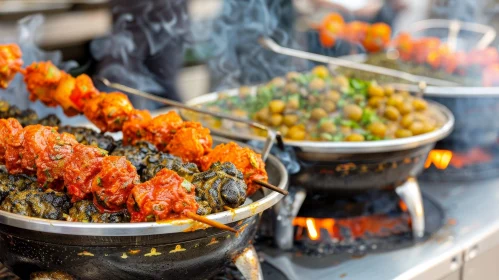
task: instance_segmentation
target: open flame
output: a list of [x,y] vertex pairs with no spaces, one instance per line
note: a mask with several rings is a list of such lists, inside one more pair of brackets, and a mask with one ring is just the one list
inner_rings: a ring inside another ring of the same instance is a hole
[[435,149],[430,151],[426,160],[425,164],[425,168],[429,168],[433,165],[438,169],[445,170],[449,165],[459,169],[469,165],[480,163],[486,163],[492,161],[492,156],[484,150],[480,148],[474,148],[466,152],[462,153],[453,152],[449,150],[443,150]]

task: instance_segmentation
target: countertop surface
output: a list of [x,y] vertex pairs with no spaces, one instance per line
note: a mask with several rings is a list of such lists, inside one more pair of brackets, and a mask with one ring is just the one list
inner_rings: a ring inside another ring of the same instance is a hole
[[[317,259],[306,267],[302,262],[298,263],[294,262],[290,254],[279,254],[269,258],[265,258],[268,262],[281,269],[287,271],[288,279],[312,279],[316,280],[329,279],[424,279],[440,279],[459,269],[465,257],[464,253],[478,243],[499,236],[499,179],[477,181],[470,183],[447,183],[443,184],[431,183],[420,183],[423,192],[429,197],[439,202],[444,209],[447,223],[428,240],[411,247],[385,253],[372,253],[361,258],[348,260],[338,265],[328,264],[328,257]],[[480,250],[488,250],[482,246]]]

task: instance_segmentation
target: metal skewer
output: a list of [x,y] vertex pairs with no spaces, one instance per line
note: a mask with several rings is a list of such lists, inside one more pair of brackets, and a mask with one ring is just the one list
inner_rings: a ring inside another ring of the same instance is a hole
[[343,59],[326,56],[280,46],[273,39],[266,37],[262,37],[258,40],[262,46],[277,53],[281,54],[318,62],[364,71],[370,72],[402,79],[416,84],[422,81],[424,81],[431,84],[443,86],[456,86],[456,83],[438,79],[410,74],[405,72],[387,68],[351,61]]
[[262,159],[265,161],[270,153],[272,147],[275,140],[277,141],[277,145],[282,149],[284,149],[284,145],[282,137],[280,132],[273,130],[266,126],[256,122],[249,120],[228,115],[213,112],[199,108],[192,107],[184,104],[161,97],[142,91],[120,84],[111,82],[105,78],[100,77],[99,80],[104,83],[108,87],[120,90],[127,93],[143,97],[157,102],[176,107],[192,111],[199,113],[210,115],[214,117],[230,120],[236,122],[244,123],[252,127],[260,129],[267,131],[267,138],[264,147],[262,151]]

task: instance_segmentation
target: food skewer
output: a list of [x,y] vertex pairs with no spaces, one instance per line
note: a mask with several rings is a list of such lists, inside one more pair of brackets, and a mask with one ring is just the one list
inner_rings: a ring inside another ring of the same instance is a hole
[[224,230],[230,231],[236,233],[237,233],[237,230],[221,223],[211,220],[203,216],[198,215],[191,212],[186,211],[184,214],[188,217],[199,222]]
[[280,46],[273,39],[266,37],[261,37],[258,42],[264,47],[276,53],[295,57],[312,61],[345,67],[363,71],[365,71],[393,77],[403,79],[413,83],[418,83],[422,81],[432,84],[442,86],[455,86],[456,83],[433,78],[414,75],[406,72],[391,69],[347,60],[343,59],[326,56],[293,49]]
[[281,134],[277,131],[275,131],[264,125],[253,121],[225,114],[222,114],[203,109],[190,106],[162,97],[157,96],[146,92],[123,85],[118,83],[114,83],[105,78],[98,78],[102,83],[107,86],[124,92],[138,96],[161,103],[167,105],[176,107],[192,111],[203,114],[211,115],[211,116],[219,118],[227,119],[235,122],[244,123],[252,127],[267,131],[267,139],[264,146],[262,153],[262,157],[264,162],[270,153],[270,150],[273,144],[274,138],[277,142],[279,147],[283,148],[284,146]]
[[267,182],[259,180],[252,180],[256,183],[266,188],[279,193],[286,196],[287,195],[290,193],[286,190],[281,189],[275,186],[270,184]]
[[[150,181],[138,184],[138,176],[132,164],[123,157],[111,156],[98,148],[77,143],[74,136],[66,133],[58,134],[54,128],[40,125],[31,125],[23,128],[16,119],[1,119],[0,124],[0,131],[4,136],[0,142],[0,164],[4,164],[10,174],[36,174],[38,181],[46,189],[60,189],[63,185],[68,186],[68,194],[76,201],[84,199],[86,195],[77,195],[82,192],[93,195],[95,205],[100,212],[120,212],[127,206],[130,213],[139,217],[146,215],[161,218],[172,219],[187,217],[218,228],[235,232],[235,230],[227,226],[192,213],[188,208],[198,209],[195,197],[194,186],[171,170],[163,169]],[[160,196],[156,197],[156,191],[154,187],[172,194],[177,192],[177,196],[164,197]],[[176,206],[179,202],[184,206],[180,209]],[[151,190],[149,186],[153,186],[153,194],[149,194]],[[152,207],[153,211],[141,207]]]

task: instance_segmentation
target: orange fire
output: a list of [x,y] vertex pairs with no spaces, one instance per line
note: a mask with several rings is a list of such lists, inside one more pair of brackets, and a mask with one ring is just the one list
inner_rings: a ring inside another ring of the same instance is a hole
[[446,169],[450,163],[453,156],[452,152],[448,150],[441,150],[435,149],[430,151],[426,160],[425,164],[425,168],[429,168],[432,164],[438,169]]

